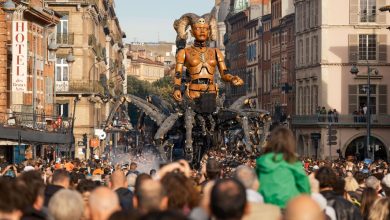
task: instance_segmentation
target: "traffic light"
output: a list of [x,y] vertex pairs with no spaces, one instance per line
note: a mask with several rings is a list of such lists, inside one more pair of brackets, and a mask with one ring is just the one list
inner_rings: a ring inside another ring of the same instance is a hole
[[328,137],[327,142],[328,145],[337,145],[337,130],[333,127],[331,126],[333,125],[329,125],[328,130],[328,134],[327,132]]
[[87,138],[87,134],[85,132],[83,135],[83,145],[86,146],[87,146],[87,142],[88,142]]

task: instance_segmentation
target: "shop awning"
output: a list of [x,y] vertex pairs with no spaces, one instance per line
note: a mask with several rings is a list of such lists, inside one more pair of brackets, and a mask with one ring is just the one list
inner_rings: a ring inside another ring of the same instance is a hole
[[4,143],[16,142],[16,146],[18,142],[22,143],[26,143],[31,144],[29,143],[46,144],[71,144],[73,139],[70,133],[60,133],[34,130],[26,128],[14,127],[5,127],[4,125],[0,125],[0,141],[10,141]]

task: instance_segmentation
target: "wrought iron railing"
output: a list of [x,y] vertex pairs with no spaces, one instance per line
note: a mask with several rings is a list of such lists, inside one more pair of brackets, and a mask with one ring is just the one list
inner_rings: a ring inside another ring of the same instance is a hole
[[[365,125],[367,122],[367,116],[365,115],[340,115],[336,116],[334,115],[320,114],[318,115],[301,115],[293,116],[292,119],[292,124],[295,125],[323,125],[331,123],[333,124],[346,125]],[[374,125],[389,125],[390,127],[390,115],[371,115],[371,124]]]
[[73,45],[74,43],[74,33],[57,33],[57,37],[56,40],[57,44],[62,45]]
[[62,133],[64,134],[71,133],[72,127],[72,118],[66,117],[46,115],[47,114],[39,114],[19,112],[0,112],[0,125],[7,127],[14,127],[27,128],[41,131],[57,133]]
[[56,84],[56,92],[59,93],[99,93],[103,94],[104,93],[104,89],[100,82],[98,81],[79,80],[79,81],[73,80],[75,81],[57,81]]

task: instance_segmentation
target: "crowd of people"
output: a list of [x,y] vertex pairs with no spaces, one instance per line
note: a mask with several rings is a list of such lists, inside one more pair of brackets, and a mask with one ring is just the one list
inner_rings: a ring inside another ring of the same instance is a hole
[[183,219],[205,220],[210,219],[225,220],[253,219],[286,220],[357,220],[361,219],[374,220],[390,220],[390,180],[389,167],[386,161],[365,162],[343,161],[324,161],[297,157],[294,135],[287,127],[277,127],[272,132],[262,155],[257,158],[246,158],[239,155],[225,156],[218,151],[209,151],[199,170],[192,169],[185,159],[153,167],[148,170],[139,170],[140,163],[154,162],[145,157],[139,162],[135,156],[128,159],[121,155],[115,164],[99,160],[89,161],[67,160],[48,162],[37,160],[29,160],[17,165],[2,166],[0,181],[0,219],[12,220],[17,219],[78,220],[84,219],[99,220],[143,219],[148,220]]

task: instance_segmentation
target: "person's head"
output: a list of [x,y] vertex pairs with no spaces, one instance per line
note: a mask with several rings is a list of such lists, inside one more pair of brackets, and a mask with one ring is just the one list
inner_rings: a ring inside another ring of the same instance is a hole
[[112,213],[116,211],[120,210],[120,206],[119,199],[116,193],[106,187],[99,187],[92,191],[92,192],[89,198],[90,218],[92,220],[107,220]]
[[111,175],[110,181],[109,185],[111,189],[115,190],[121,188],[127,188],[128,186],[127,180],[125,175],[123,171],[121,170],[115,170]]
[[174,26],[177,33],[177,40],[186,40],[187,36],[186,31],[189,26],[191,26],[191,32],[195,39],[200,42],[205,42],[209,40],[216,40],[216,23],[215,19],[212,15],[208,14],[201,16],[201,17],[197,15],[190,13],[184,15],[179,19],[175,21]]
[[234,177],[238,180],[244,185],[246,189],[250,189],[255,190],[257,191],[260,185],[256,174],[254,170],[254,169],[244,165],[238,166],[235,172]]
[[295,152],[296,148],[294,135],[290,129],[284,126],[278,126],[271,132],[269,141],[268,141],[266,146],[265,153],[279,153],[283,154],[283,159],[290,163],[296,162],[297,158]]
[[214,180],[220,178],[221,174],[221,170],[222,170],[220,163],[214,158],[210,158],[207,160],[206,167],[206,175],[207,179],[212,180]]
[[286,207],[286,211],[284,216],[284,220],[304,220],[306,219],[325,220],[325,214],[321,208],[316,201],[315,201],[309,196],[305,195],[301,195],[294,198],[289,201]]
[[369,213],[368,220],[388,220],[390,217],[389,210],[390,212],[390,198],[386,197],[384,198],[382,198],[375,201],[371,208]]
[[345,192],[345,180],[343,178],[339,177],[338,176],[335,184],[333,188],[333,190],[337,195],[344,196]]
[[362,195],[362,199],[360,209],[362,214],[366,219],[373,204],[378,198],[377,191],[372,188],[367,187],[367,188],[364,189]]
[[81,180],[76,189],[79,193],[81,193],[84,203],[84,216],[85,218],[89,218],[90,214],[89,207],[88,208],[90,194],[94,189],[98,187],[96,183],[94,181],[85,179],[83,180]]
[[133,162],[131,162],[130,167],[130,171],[136,171],[137,167],[137,163]]
[[199,202],[199,195],[194,186],[193,182],[182,173],[178,172],[169,172],[161,179],[161,183],[164,187],[167,193],[168,199],[168,209],[181,210],[185,207],[193,208],[197,206]]
[[375,189],[377,191],[381,190],[380,189],[380,181],[374,176],[369,176],[366,180],[365,182],[366,186],[367,187]]
[[366,175],[364,173],[360,172],[356,172],[354,176],[354,177],[359,185],[364,185],[365,183]]
[[319,182],[320,186],[320,190],[332,190],[335,186],[337,183],[337,177],[334,171],[330,167],[326,166],[323,167],[322,167],[315,173],[315,177]]
[[139,175],[138,175],[135,182],[134,190],[137,191],[137,189],[141,188],[139,187],[143,185],[145,180],[150,180],[152,179],[150,175],[143,173]]
[[229,178],[231,179],[223,179],[217,180],[211,192],[210,209],[213,216],[218,220],[226,219],[235,220],[241,219],[246,213],[247,209],[246,192],[245,188],[242,183],[235,179]]
[[18,220],[22,217],[23,213],[22,214],[23,209],[26,205],[25,199],[22,191],[17,187],[16,180],[14,179],[10,179],[2,177],[0,177],[0,193],[1,197],[0,202],[0,219]]
[[70,219],[79,220],[82,218],[84,209],[84,203],[81,194],[76,191],[71,190],[67,189],[61,189],[55,194],[53,196],[50,200],[48,207],[49,208],[49,212],[54,219],[59,220],[66,220]]
[[29,171],[21,174],[17,179],[19,183],[25,186],[25,193],[24,197],[31,207],[35,208],[37,210],[41,210],[44,204],[44,193],[45,185],[40,173],[37,171]]
[[168,198],[166,194],[165,190],[160,182],[154,180],[148,179],[143,179],[142,184],[138,185],[135,191],[135,195],[133,198],[133,203],[135,208],[136,208],[143,213],[147,213],[151,211],[158,210],[163,210],[167,209],[168,205]]
[[61,186],[67,189],[70,185],[70,176],[68,172],[64,170],[62,170],[58,169],[60,170],[55,170],[52,177],[52,184],[55,185]]
[[355,191],[359,188],[359,184],[358,183],[355,179],[355,178],[351,176],[349,177],[344,178],[345,182],[345,191],[349,192],[351,191]]
[[152,178],[153,177],[156,175],[157,171],[155,169],[151,169],[149,174]]

